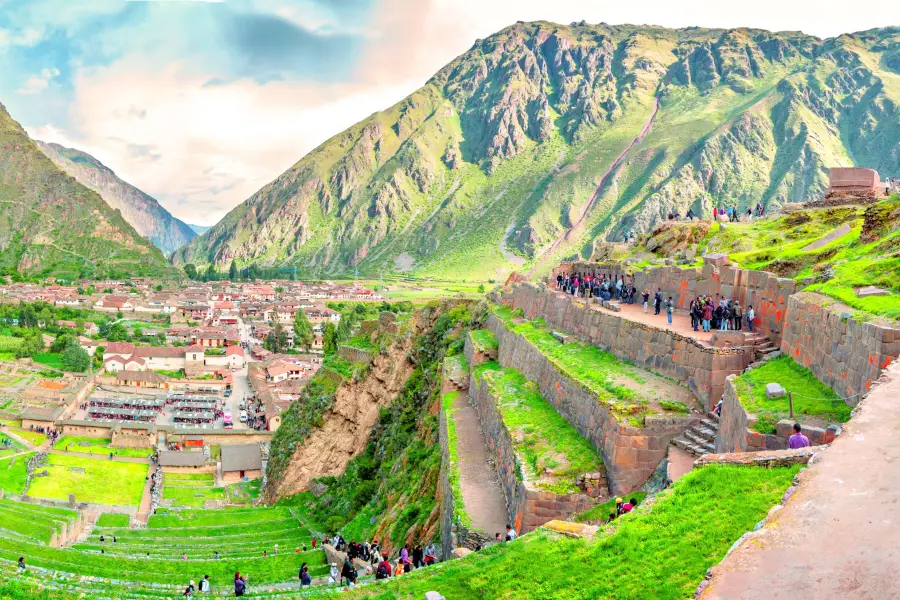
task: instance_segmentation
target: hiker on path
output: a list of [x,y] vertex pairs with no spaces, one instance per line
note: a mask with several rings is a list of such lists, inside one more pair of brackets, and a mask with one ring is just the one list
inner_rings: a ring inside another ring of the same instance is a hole
[[655,309],[654,315],[659,315],[660,313],[662,302],[662,297],[661,290],[662,289],[658,288],[654,296],[654,311]]
[[312,549],[316,549],[317,543],[317,539],[318,538],[314,537],[312,539]]
[[668,323],[670,326],[672,323],[674,308],[674,304],[671,295],[667,300],[665,305]]
[[405,544],[401,549],[400,554],[400,561],[404,567],[404,572],[409,571],[409,567],[412,565],[412,561],[410,557],[409,544]]
[[195,584],[193,580],[190,580],[189,584],[186,588],[182,595],[186,597],[191,598],[193,597],[193,592],[195,588]]
[[338,584],[340,577],[340,573],[335,562],[332,562],[330,566],[329,577],[328,584]]
[[298,575],[300,582],[302,587],[311,585],[311,577],[306,562],[303,562],[300,568]]
[[433,542],[430,542],[425,549],[424,558],[424,562],[425,566],[429,566],[435,564],[436,560],[436,549]]
[[742,321],[743,315],[741,306],[739,302],[735,301],[732,309],[733,329],[737,331],[742,331]]
[[412,558],[414,568],[418,569],[424,566],[423,558],[424,560],[424,551],[420,544],[413,549]]
[[20,556],[17,563],[17,569],[20,570],[25,570],[26,566],[25,564],[24,557]]
[[243,596],[246,590],[246,580],[240,574],[240,572],[236,572],[235,575],[234,580],[235,596]]
[[386,579],[392,577],[392,571],[390,562],[388,560],[388,556],[387,552],[382,552],[382,561],[378,565],[376,569],[375,575],[375,579]]
[[793,426],[794,433],[789,438],[789,449],[796,449],[811,446],[810,442],[807,436],[802,433],[802,428],[800,423],[795,423]]
[[346,580],[348,585],[352,587],[354,586],[357,578],[357,573],[355,568],[352,563],[348,555],[345,559],[343,566],[341,574],[342,578]]
[[747,316],[748,328],[750,332],[753,332],[754,330],[753,324],[755,319],[755,313],[753,309],[752,305],[748,305]]
[[209,575],[205,575],[203,579],[202,579],[200,583],[199,590],[204,593],[209,593],[211,590],[211,585]]
[[643,311],[646,315],[648,309],[648,305],[650,293],[648,289],[645,289],[642,294]]

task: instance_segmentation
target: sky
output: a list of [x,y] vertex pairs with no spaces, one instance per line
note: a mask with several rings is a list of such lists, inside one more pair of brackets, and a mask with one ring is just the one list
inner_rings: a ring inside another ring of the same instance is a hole
[[770,0],[731,2],[716,0],[277,0],[0,0],[0,101],[35,139],[58,143],[90,153],[130,183],[156,198],[175,216],[189,223],[211,225],[326,139],[373,113],[388,107],[423,85],[435,71],[472,46],[473,42],[519,20],[576,21],[710,27],[755,27],[773,30],[800,30],[820,38],[900,23],[894,1]]

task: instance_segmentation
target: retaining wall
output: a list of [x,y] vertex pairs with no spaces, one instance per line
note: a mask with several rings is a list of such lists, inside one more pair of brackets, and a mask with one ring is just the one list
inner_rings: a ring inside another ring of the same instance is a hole
[[639,428],[620,423],[607,407],[599,402],[597,394],[564,374],[537,348],[525,338],[509,330],[498,317],[491,315],[488,319],[488,326],[497,336],[499,343],[499,362],[502,366],[518,369],[528,379],[535,382],[544,398],[583,436],[601,453],[606,468],[609,490],[613,495],[626,494],[643,485],[650,477],[666,454],[669,442],[697,421],[691,418],[645,417],[645,427]]
[[837,305],[831,300],[817,294],[801,292],[789,298],[787,323],[781,345],[782,351],[800,364],[810,369],[820,381],[828,385],[851,406],[855,406],[884,369],[900,356],[900,328],[884,324],[861,322],[852,318],[847,308]]
[[488,444],[488,450],[494,455],[495,463],[507,502],[508,520],[520,534],[532,531],[546,522],[556,519],[562,519],[587,510],[597,503],[597,499],[583,494],[558,494],[534,488],[525,478],[524,467],[520,467],[511,436],[496,405],[497,400],[492,393],[488,384],[483,378],[478,378],[474,372],[470,376],[469,399],[478,412],[480,422]]
[[[740,269],[728,265],[727,255],[710,255],[702,268],[685,269],[675,266],[651,267],[633,273],[633,281],[639,293],[646,288],[652,293],[660,288],[664,297],[672,296],[677,308],[688,309],[691,300],[699,295],[708,295],[714,297],[718,294],[738,300],[746,313],[748,305],[753,305],[756,317],[755,328],[767,334],[774,343],[780,343],[785,326],[788,298],[797,291],[797,282],[768,272]],[[585,274],[591,273],[625,276],[627,282],[632,280],[624,271],[621,265],[579,262],[561,265],[551,276],[554,283],[557,272]]]
[[715,348],[669,330],[628,320],[588,302],[547,288],[544,284],[522,283],[502,295],[502,301],[514,308],[521,308],[529,319],[541,318],[552,328],[564,331],[613,354],[619,358],[668,376],[685,383],[709,411],[722,396],[726,377],[731,374],[740,374],[754,359],[754,349],[747,347]]

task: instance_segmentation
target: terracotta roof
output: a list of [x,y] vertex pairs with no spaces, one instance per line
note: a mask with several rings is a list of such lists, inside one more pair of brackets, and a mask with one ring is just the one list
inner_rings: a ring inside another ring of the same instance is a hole
[[131,343],[123,342],[109,342],[104,345],[104,354],[113,354],[130,355],[134,353],[135,345]]
[[133,356],[143,357],[164,358],[174,358],[183,357],[187,350],[183,347],[136,347]]
[[230,356],[235,355],[244,356],[244,350],[239,346],[231,346],[226,349],[226,356]]

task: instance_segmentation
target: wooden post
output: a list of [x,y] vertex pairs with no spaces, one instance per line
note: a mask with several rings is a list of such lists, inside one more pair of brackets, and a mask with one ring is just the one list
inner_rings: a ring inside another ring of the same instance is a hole
[[789,406],[789,413],[792,420],[794,418],[794,414],[793,401],[792,392],[788,392]]

